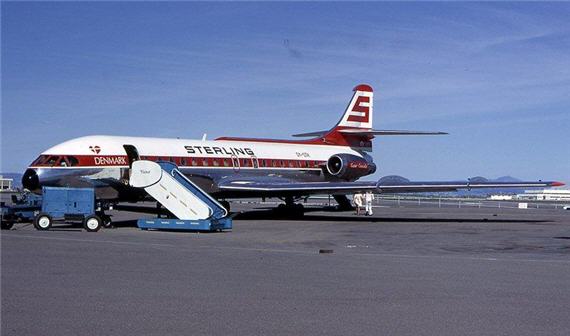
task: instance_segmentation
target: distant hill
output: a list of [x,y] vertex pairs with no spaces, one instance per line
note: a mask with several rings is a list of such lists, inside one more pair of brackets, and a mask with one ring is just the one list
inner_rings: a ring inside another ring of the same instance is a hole
[[384,185],[391,185],[404,184],[409,182],[411,181],[401,176],[395,175],[389,175],[383,177],[378,180],[379,184]]
[[[456,192],[434,193],[421,193],[425,195],[438,195],[461,196],[485,197],[492,194],[516,194],[524,192],[525,188],[510,188],[505,188],[476,189],[470,190],[461,190]],[[472,183],[483,182],[521,182],[521,180],[511,176],[504,176],[494,179],[490,179],[480,176],[476,176],[469,179]],[[380,178],[379,182],[384,185],[403,184],[410,181],[410,180],[404,177],[396,175],[391,175]]]

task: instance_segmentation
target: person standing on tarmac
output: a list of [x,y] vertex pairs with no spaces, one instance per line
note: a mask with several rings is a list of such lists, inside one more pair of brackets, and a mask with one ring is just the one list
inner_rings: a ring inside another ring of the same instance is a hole
[[372,203],[374,199],[374,195],[372,192],[368,191],[364,196],[366,208],[365,206],[365,214],[368,216],[372,216],[373,214],[372,207]]
[[355,204],[356,215],[360,215],[360,211],[362,206],[363,206],[363,196],[360,192],[354,194],[353,198],[354,206]]

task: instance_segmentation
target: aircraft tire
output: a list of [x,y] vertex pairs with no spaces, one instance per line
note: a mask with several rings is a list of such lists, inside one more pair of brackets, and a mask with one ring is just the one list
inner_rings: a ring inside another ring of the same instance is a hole
[[300,218],[304,216],[304,206],[301,204],[295,204],[293,208],[294,213],[294,217],[296,218]]
[[101,218],[103,222],[103,227],[107,228],[111,228],[113,227],[112,220],[111,216],[105,215],[104,214]]
[[295,204],[287,206],[288,205],[283,204],[279,204],[274,210],[277,215],[281,217],[288,218],[302,218],[304,215],[304,206],[301,204]]
[[52,227],[53,221],[52,217],[49,215],[45,213],[39,213],[34,219],[34,227],[38,230],[48,230]]
[[103,222],[100,217],[99,217],[95,215],[90,215],[85,218],[83,222],[84,229],[88,232],[96,232],[100,230],[103,225]]

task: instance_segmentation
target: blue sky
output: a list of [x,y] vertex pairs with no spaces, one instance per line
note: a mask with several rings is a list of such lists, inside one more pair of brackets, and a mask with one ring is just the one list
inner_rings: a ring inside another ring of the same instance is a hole
[[496,177],[508,174],[525,179],[556,179],[570,181],[570,4],[564,3],[138,3],[126,2],[90,3],[2,3],[2,168],[3,172],[21,172],[42,150],[78,135],[99,134],[199,138],[206,132],[209,138],[226,135],[288,138],[291,134],[328,128],[338,121],[356,83],[368,83],[375,88],[375,128],[448,131],[451,135],[436,137],[377,137],[373,156],[380,168],[375,177],[396,173],[413,179],[461,179],[477,175]]

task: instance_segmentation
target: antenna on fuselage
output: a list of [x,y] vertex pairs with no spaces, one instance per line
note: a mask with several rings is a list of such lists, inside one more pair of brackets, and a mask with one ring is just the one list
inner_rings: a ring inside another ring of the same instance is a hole
[[207,133],[204,133],[202,137],[202,141],[206,141],[207,135]]

